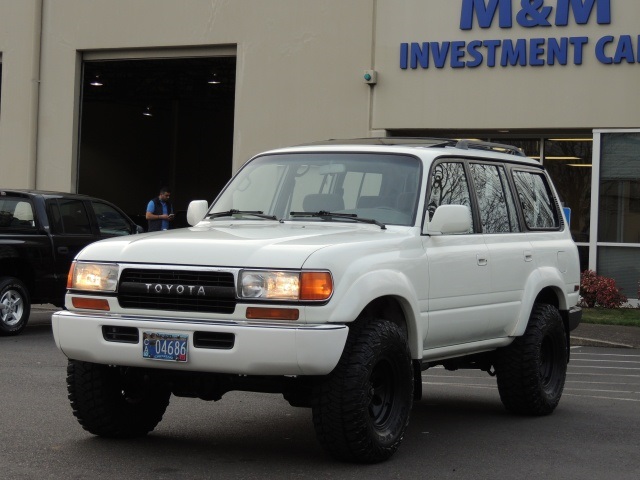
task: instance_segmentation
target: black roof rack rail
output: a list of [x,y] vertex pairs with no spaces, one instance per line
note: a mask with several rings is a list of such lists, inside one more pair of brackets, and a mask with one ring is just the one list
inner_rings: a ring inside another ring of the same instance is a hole
[[520,156],[527,156],[521,148],[511,145],[491,142],[487,142],[472,140],[459,140],[455,145],[456,148],[465,149],[475,149],[493,151],[504,153],[508,153]]
[[474,149],[512,154],[520,156],[526,156],[523,150],[515,146],[497,143],[463,139],[452,139],[432,137],[371,137],[367,138],[337,139],[331,139],[303,144],[298,146],[348,145],[388,145],[420,147],[454,147],[467,150]]
[[317,146],[341,144],[348,145],[375,145],[420,146],[429,147],[450,145],[454,146],[457,141],[443,138],[425,137],[367,137],[365,138],[331,139],[302,144],[298,146]]

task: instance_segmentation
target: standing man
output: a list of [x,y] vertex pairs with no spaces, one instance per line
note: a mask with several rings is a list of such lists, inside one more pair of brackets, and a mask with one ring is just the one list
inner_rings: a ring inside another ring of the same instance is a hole
[[172,204],[169,199],[171,195],[169,187],[162,187],[159,196],[153,199],[148,203],[146,211],[146,218],[148,222],[148,232],[156,231],[167,230],[170,228],[170,223],[174,218],[174,213]]

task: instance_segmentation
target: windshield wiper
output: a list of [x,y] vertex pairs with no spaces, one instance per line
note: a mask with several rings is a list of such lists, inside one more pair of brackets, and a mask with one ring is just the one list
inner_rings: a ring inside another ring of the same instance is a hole
[[252,216],[272,220],[278,220],[276,216],[269,215],[265,215],[262,211],[247,211],[241,210],[232,209],[222,212],[217,212],[206,214],[205,218],[229,217],[233,217]]
[[353,220],[357,222],[365,223],[370,224],[374,224],[378,226],[382,229],[386,229],[386,225],[374,219],[365,218],[361,218],[354,214],[340,213],[324,211],[320,211],[316,212],[290,212],[291,217],[315,217],[324,219],[346,219]]

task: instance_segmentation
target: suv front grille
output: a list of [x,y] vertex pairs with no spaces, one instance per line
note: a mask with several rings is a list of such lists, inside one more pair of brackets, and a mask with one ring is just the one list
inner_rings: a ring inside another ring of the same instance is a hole
[[118,297],[119,304],[124,308],[128,308],[175,311],[204,312],[230,314],[234,312],[236,304],[234,274],[229,272],[196,271],[178,270],[154,270],[126,268],[122,272],[119,284]]

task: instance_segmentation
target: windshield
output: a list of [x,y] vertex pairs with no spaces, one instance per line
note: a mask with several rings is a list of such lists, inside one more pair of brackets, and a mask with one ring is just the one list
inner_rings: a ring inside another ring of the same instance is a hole
[[306,153],[269,155],[258,157],[249,163],[235,176],[216,201],[209,214],[232,211],[257,212],[285,220],[350,221],[348,215],[340,217],[311,217],[303,215],[304,212],[312,213],[325,212],[348,214],[386,224],[410,226],[414,223],[421,172],[421,162],[414,157],[402,155],[366,153]]

